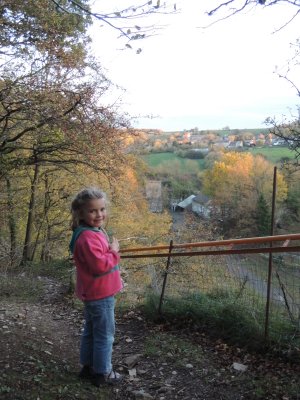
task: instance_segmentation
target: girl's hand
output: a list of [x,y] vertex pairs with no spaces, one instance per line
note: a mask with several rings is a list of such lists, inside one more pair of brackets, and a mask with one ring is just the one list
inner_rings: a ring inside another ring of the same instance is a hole
[[120,248],[118,240],[114,237],[113,236],[110,246],[110,248],[115,251],[118,252]]

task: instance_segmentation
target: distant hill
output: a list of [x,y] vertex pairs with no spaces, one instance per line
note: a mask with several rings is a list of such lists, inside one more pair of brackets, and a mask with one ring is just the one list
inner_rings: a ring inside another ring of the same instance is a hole
[[182,134],[186,132],[196,133],[206,135],[204,134],[212,133],[219,136],[233,135],[237,135],[245,133],[250,133],[254,135],[264,134],[268,134],[271,130],[268,128],[253,128],[233,129],[227,128],[215,130],[216,129],[211,129],[201,130],[197,128],[188,129],[175,131],[164,131],[160,129],[140,129],[138,130],[147,134],[147,135],[164,137],[174,135]]

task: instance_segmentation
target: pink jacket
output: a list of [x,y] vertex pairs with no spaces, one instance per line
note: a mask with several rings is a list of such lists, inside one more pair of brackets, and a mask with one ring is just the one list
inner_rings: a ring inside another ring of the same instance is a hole
[[76,267],[77,274],[76,287],[76,294],[81,300],[86,301],[97,300],[114,295],[121,290],[123,286],[118,265],[120,258],[119,254],[111,249],[104,234],[100,231],[98,232],[91,230],[85,230],[80,235],[76,241],[74,251],[74,260]]

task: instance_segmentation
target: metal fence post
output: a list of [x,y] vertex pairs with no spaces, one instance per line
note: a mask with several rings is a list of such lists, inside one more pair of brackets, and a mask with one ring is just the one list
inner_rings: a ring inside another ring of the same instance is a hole
[[[266,302],[265,323],[265,339],[267,339],[269,334],[269,320],[270,304],[271,290],[272,268],[272,264],[273,256],[271,251],[269,254],[268,277],[267,284],[267,298]],[[272,207],[271,222],[271,230],[270,235],[273,236],[274,234],[274,230],[275,208],[276,193],[277,179],[277,168],[275,165],[274,169],[273,182]],[[270,242],[270,247],[272,247],[274,242]]]
[[171,254],[173,246],[173,240],[170,241],[169,250],[169,254],[167,260],[166,268],[164,273],[164,277],[160,299],[158,310],[158,313],[161,314],[162,306],[163,301],[164,297],[165,290],[167,278],[169,268],[171,260]]

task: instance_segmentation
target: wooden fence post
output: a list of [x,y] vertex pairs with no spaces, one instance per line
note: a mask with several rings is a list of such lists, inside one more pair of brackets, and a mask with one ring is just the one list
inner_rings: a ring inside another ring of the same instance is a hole
[[171,254],[173,246],[173,240],[170,241],[169,250],[169,254],[167,260],[166,268],[164,274],[164,278],[162,288],[158,310],[158,313],[161,314],[162,309],[162,305],[164,297],[165,290],[167,278],[169,268],[171,260]]

